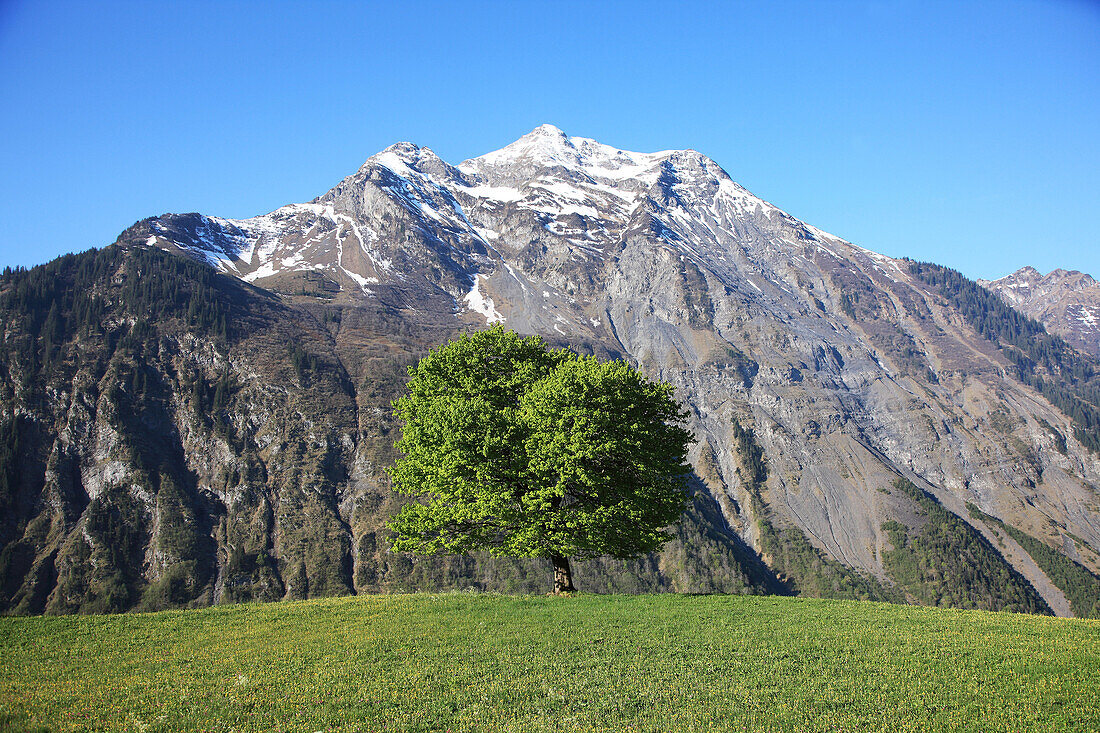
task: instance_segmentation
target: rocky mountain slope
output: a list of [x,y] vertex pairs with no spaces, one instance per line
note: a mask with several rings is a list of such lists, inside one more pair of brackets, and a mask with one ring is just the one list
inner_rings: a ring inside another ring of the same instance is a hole
[[979,284],[996,293],[1013,308],[1043,324],[1050,333],[1060,335],[1073,346],[1095,357],[1100,357],[1100,285],[1090,276],[1081,272],[1056,269],[1044,276],[1032,267],[1024,267],[1014,273],[993,281],[979,280]]
[[[1090,450],[1100,406],[1093,365],[1031,355],[989,322],[1008,322],[990,304],[958,303],[936,269],[878,255],[802,223],[737,185],[715,162],[692,150],[634,154],[543,126],[500,150],[452,167],[426,148],[404,143],[387,148],[316,200],[240,221],[187,213],[146,219],[125,231],[113,248],[4,278],[0,285],[8,354],[0,369],[8,470],[0,568],[3,608],[24,612],[146,607],[416,587],[542,588],[550,579],[538,565],[481,558],[419,559],[389,553],[381,523],[394,509],[383,468],[393,457],[388,401],[401,392],[404,365],[456,332],[498,323],[588,352],[625,358],[674,385],[691,411],[697,498],[675,541],[660,555],[628,563],[597,562],[577,570],[582,589],[785,592],[1017,610],[1091,613],[1087,596],[1072,608],[1059,578],[1094,578],[1100,562],[1100,460]],[[1075,572],[1051,572],[1005,526],[1055,551]]]

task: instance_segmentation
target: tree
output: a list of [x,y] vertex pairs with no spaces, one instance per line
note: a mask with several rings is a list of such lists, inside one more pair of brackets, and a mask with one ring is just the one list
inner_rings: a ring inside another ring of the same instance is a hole
[[674,399],[672,385],[649,380],[621,360],[603,362],[562,349],[549,351],[540,337],[522,338],[499,326],[450,341],[411,367],[407,393],[393,404],[404,429],[396,447],[404,453],[390,471],[397,492],[419,499],[406,505],[390,522],[393,549],[423,554],[462,553],[483,549],[495,555],[549,558],[553,565],[555,593],[574,591],[569,558],[603,555],[626,558],[658,549],[670,538],[663,528],[677,521],[687,504],[685,454],[693,436],[679,425],[687,416]]

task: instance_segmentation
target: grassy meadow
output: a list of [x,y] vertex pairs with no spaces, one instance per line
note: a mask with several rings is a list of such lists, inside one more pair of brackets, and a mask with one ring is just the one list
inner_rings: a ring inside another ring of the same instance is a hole
[[1100,622],[1022,615],[778,597],[645,595],[639,596],[514,597],[480,594],[367,596],[128,615],[0,618],[0,730],[261,731],[691,731],[722,730],[800,731],[1091,731],[1100,730]]

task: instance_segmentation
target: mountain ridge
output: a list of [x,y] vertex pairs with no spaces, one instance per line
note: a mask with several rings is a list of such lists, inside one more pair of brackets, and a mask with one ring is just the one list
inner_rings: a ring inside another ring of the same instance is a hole
[[[744,303],[764,310],[781,322],[794,310],[803,316],[849,309],[858,319],[872,310],[850,305],[863,289],[909,289],[914,283],[905,263],[847,243],[796,219],[744,191],[714,162],[693,150],[638,154],[606,147],[585,138],[571,138],[553,126],[542,126],[503,149],[444,169],[452,181],[456,172],[477,173],[488,187],[487,206],[465,194],[469,181],[441,199],[452,205],[473,204],[454,228],[464,223],[483,224],[489,233],[505,228],[504,242],[535,241],[543,251],[535,253],[529,244],[518,252],[491,248],[492,236],[480,238],[487,251],[455,268],[461,275],[448,294],[460,304],[479,303],[483,317],[504,321],[521,330],[544,333],[569,331],[587,338],[614,338],[620,349],[643,363],[654,345],[631,344],[629,335],[635,324],[629,308],[616,313],[593,302],[592,295],[615,283],[595,283],[593,269],[577,262],[641,262],[652,257],[649,240],[630,257],[631,233],[639,233],[676,246],[674,256],[693,263],[695,286],[711,289],[710,275],[717,275],[723,290],[735,292]],[[892,377],[910,372],[936,372],[905,328],[885,327],[866,341],[847,323],[813,323],[807,325],[823,343],[853,336],[866,367]],[[608,201],[596,178],[577,175],[579,148],[587,148],[603,158],[619,158],[625,163],[645,162],[651,174],[624,178],[635,197],[629,211]],[[698,329],[691,328],[691,338],[661,327],[657,347],[682,362],[698,361]],[[713,325],[713,306],[701,301],[693,311],[657,319],[668,324],[682,315],[702,326]],[[400,143],[386,150],[403,155],[402,166],[413,171],[425,148]],[[372,169],[371,158],[358,172],[318,199],[336,199],[342,185]],[[550,292],[554,317],[542,316],[546,305],[530,294]],[[715,248],[716,231],[729,230],[731,249]],[[884,362],[875,345],[899,352],[900,362]],[[666,290],[685,292],[686,265],[677,283],[665,282]],[[491,262],[490,251],[509,267],[496,266],[490,274],[479,271]],[[685,203],[703,209],[703,222],[685,213]],[[874,306],[897,310],[897,294],[889,293],[889,299]],[[598,216],[574,208],[602,201]],[[410,188],[421,196],[434,190],[422,181]],[[445,165],[433,154],[426,157],[433,168]],[[825,281],[820,270],[836,269]],[[541,283],[532,282],[531,275],[544,275]],[[345,211],[355,211],[345,196]],[[508,264],[505,255],[519,256]],[[559,236],[547,238],[540,229]]]
[[1061,336],[1074,347],[1095,357],[1100,357],[1100,285],[1090,275],[1074,270],[1069,271],[1058,268],[1044,275],[1032,267],[1027,266],[996,280],[978,280],[979,284],[996,293],[1011,306],[1022,313],[1043,323],[1048,330]]
[[[543,125],[504,149],[451,166],[428,149],[402,142],[384,150],[316,199],[245,220],[170,214],[137,222],[118,237],[127,258],[156,249],[184,255],[245,284],[270,317],[265,326],[223,337],[160,330],[151,369],[174,408],[162,417],[179,435],[179,465],[194,511],[211,515],[212,579],[188,601],[283,597],[471,582],[486,588],[530,587],[520,566],[478,560],[413,561],[387,552],[381,522],[393,509],[382,468],[392,457],[393,424],[386,407],[403,385],[402,367],[448,336],[495,322],[585,351],[625,358],[678,389],[699,442],[691,454],[700,504],[671,551],[627,566],[594,565],[597,588],[789,592],[1070,613],[1065,593],[986,516],[1038,539],[1094,573],[1100,568],[1100,461],[1078,439],[1074,422],[1017,373],[1017,347],[976,324],[911,262],[874,253],[814,228],[744,190],[715,162],[694,151],[629,153]],[[12,532],[31,565],[5,576],[15,595],[57,605],[58,589],[46,581],[90,518],[74,507],[59,545],[31,532],[37,517],[30,511]],[[84,388],[58,383],[43,392],[16,386],[25,364],[4,367],[12,386],[1,417],[54,411]],[[42,466],[65,460],[91,476],[106,447],[76,444],[63,433],[36,448]],[[969,563],[978,573],[969,587],[948,587],[911,570],[918,563]],[[140,508],[160,501],[156,480],[139,478],[103,493]],[[131,562],[136,589],[163,586],[157,563]],[[297,407],[309,389],[321,390],[313,399],[347,405],[331,415]],[[1031,381],[1058,379],[1059,362],[1040,362],[1029,372]],[[43,312],[12,333],[26,343],[48,319]],[[56,475],[43,470],[41,492],[63,495]],[[269,421],[299,411],[284,430]],[[88,284],[109,297],[112,279]],[[110,429],[126,437],[134,430],[126,421]],[[930,516],[924,496],[948,512]],[[73,424],[102,423],[98,410]],[[63,349],[77,348],[85,337],[74,333]],[[201,415],[217,403],[220,423]],[[3,286],[13,293],[25,287],[16,277]],[[201,372],[204,386],[178,375]]]

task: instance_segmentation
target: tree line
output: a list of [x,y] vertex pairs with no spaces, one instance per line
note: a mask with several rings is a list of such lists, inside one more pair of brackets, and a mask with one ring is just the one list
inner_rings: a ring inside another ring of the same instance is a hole
[[44,265],[30,269],[6,267],[0,274],[0,314],[9,330],[13,327],[30,337],[8,344],[8,351],[19,362],[36,370],[53,365],[60,354],[62,345],[77,335],[106,335],[107,317],[124,313],[133,318],[131,336],[139,340],[152,332],[148,325],[170,317],[179,317],[190,327],[209,333],[223,343],[230,337],[232,328],[232,303],[218,289],[218,273],[206,265],[153,249],[141,248],[126,250],[116,245],[104,249],[64,255]]

